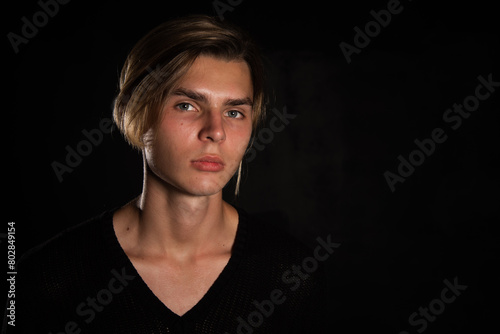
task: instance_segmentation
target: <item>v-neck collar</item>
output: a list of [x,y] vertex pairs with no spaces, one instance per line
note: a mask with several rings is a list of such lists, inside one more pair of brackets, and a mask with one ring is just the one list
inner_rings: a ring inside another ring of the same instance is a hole
[[116,261],[116,265],[126,269],[126,273],[131,273],[135,278],[131,285],[135,286],[136,299],[140,300],[139,305],[143,305],[151,312],[157,315],[161,319],[165,319],[171,326],[181,319],[187,321],[197,319],[207,310],[217,297],[228,282],[229,278],[235,273],[244,251],[248,233],[247,224],[247,215],[242,209],[235,207],[238,213],[238,224],[230,258],[220,274],[202,298],[189,310],[181,316],[175,313],[166,306],[153,292],[144,281],[132,263],[119,243],[113,225],[113,215],[116,209],[106,212],[103,217],[104,236],[109,246],[110,254]]

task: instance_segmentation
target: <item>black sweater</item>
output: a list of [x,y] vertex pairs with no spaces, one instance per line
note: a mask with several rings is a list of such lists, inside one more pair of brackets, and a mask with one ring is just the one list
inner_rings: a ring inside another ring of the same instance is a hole
[[136,333],[314,333],[331,332],[323,327],[325,304],[325,277],[321,261],[314,261],[313,252],[273,224],[255,219],[238,208],[239,222],[230,260],[209,290],[195,306],[182,316],[176,315],[157,298],[141,278],[119,244],[112,225],[113,211],[108,211],[97,217],[66,230],[47,242],[28,252],[19,263],[17,276],[16,317],[16,333]]

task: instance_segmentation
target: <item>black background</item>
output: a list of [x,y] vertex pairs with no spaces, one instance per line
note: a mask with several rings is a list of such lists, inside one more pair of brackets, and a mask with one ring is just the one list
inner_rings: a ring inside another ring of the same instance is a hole
[[[327,263],[331,285],[326,294],[345,311],[341,317],[353,317],[351,330],[382,330],[386,333],[417,332],[408,322],[408,316],[440,296],[446,278],[469,287],[426,328],[425,333],[485,333],[488,327],[498,328],[498,262],[499,186],[499,87],[454,131],[442,119],[444,111],[475,93],[479,75],[500,82],[498,12],[486,1],[457,2],[401,1],[403,8],[348,64],[339,46],[342,41],[354,45],[355,25],[362,29],[373,18],[369,12],[387,8],[388,1],[350,2],[272,2],[246,0],[223,14],[224,19],[238,24],[250,32],[262,47],[273,98],[268,107],[297,115],[246,167],[238,205],[252,213],[278,211],[287,214],[289,232],[314,248],[316,237],[330,235],[342,245]],[[41,9],[35,0],[4,3],[4,69],[3,130],[4,225],[0,233],[6,233],[8,221],[16,221],[17,256],[66,228],[130,200],[141,192],[142,156],[128,147],[116,130],[104,138],[60,183],[50,165],[55,161],[64,162],[67,144],[74,149],[84,137],[81,131],[96,129],[101,119],[111,118],[111,104],[116,93],[119,72],[128,51],[138,39],[161,22],[190,13],[216,14],[212,1],[74,1],[60,6],[57,14],[15,54],[6,36],[10,31],[20,35],[23,15],[32,21],[32,15]],[[444,130],[448,138],[392,192],[383,176],[386,171],[397,173],[399,154],[406,158],[417,148],[413,140],[428,138],[437,126]],[[228,189],[227,201],[234,202]]]

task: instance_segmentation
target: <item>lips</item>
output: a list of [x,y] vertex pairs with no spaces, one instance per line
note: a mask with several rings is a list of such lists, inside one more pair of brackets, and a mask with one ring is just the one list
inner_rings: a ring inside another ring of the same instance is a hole
[[223,170],[225,165],[223,161],[219,156],[213,155],[207,155],[202,157],[191,161],[191,163],[193,167],[201,171],[216,172]]

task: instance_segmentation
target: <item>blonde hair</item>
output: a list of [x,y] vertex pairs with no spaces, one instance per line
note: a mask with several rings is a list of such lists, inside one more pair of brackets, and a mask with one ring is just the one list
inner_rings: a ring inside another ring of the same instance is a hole
[[[253,113],[252,126],[254,134],[265,114],[264,87],[264,72],[259,50],[247,34],[236,27],[213,17],[202,15],[192,15],[166,22],[155,28],[137,42],[128,55],[121,72],[119,86],[119,92],[114,102],[113,118],[118,128],[130,145],[139,150],[144,148],[143,136],[150,129],[158,125],[160,121],[162,106],[166,98],[179,80],[187,71],[198,56],[205,55],[225,60],[242,60],[246,62],[250,69],[253,88]],[[238,194],[241,177],[241,162],[237,174],[235,194]]]
[[253,131],[264,118],[264,88],[263,67],[259,52],[256,46],[245,33],[233,26],[219,21],[215,18],[203,15],[193,15],[169,21],[158,26],[141,39],[130,52],[123,67],[120,78],[119,92],[115,100],[113,114],[115,123],[129,144],[138,149],[144,149],[142,138],[147,131],[158,124],[162,105],[168,95],[178,81],[187,71],[196,58],[201,55],[206,55],[226,60],[244,60],[248,65],[250,69],[253,88]]

